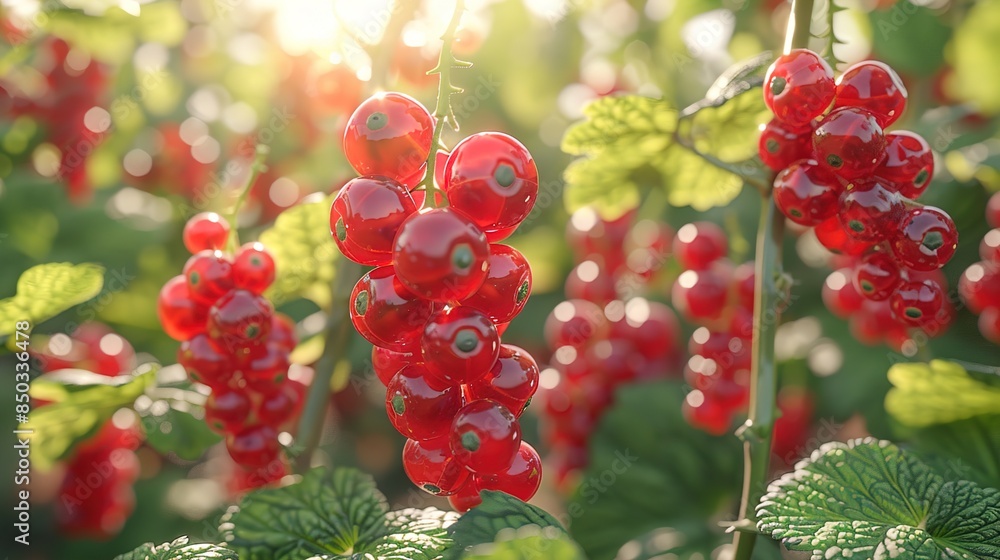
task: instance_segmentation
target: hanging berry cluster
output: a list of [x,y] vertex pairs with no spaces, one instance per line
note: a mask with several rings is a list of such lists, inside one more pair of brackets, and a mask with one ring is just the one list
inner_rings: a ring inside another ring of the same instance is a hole
[[[350,297],[350,317],[357,331],[373,344],[373,369],[387,386],[386,410],[392,425],[408,439],[403,452],[404,469],[415,485],[432,494],[447,496],[457,510],[464,511],[478,504],[482,489],[503,491],[525,500],[532,498],[541,481],[541,465],[537,452],[522,439],[518,418],[538,386],[538,368],[527,351],[501,343],[500,334],[525,305],[531,286],[530,267],[517,249],[496,243],[510,235],[529,213],[538,193],[536,164],[525,147],[511,136],[496,132],[476,133],[459,142],[450,154],[430,150],[435,139],[433,118],[419,102],[401,93],[380,93],[368,99],[352,114],[345,131],[344,153],[359,175],[340,190],[333,203],[330,218],[331,232],[343,255],[359,264],[375,267],[359,280]],[[442,172],[426,177],[428,158]]]
[[980,244],[980,261],[967,268],[959,282],[959,292],[962,299],[972,312],[979,314],[979,329],[984,337],[996,344],[1000,344],[1000,193],[996,193],[988,200],[986,216],[987,221],[993,229],[986,234]]
[[563,485],[571,474],[587,465],[587,442],[594,427],[613,399],[615,389],[622,384],[654,378],[676,370],[679,360],[679,325],[674,313],[667,305],[636,296],[640,289],[666,261],[673,232],[668,226],[647,219],[634,223],[631,214],[610,222],[603,220],[589,207],[574,212],[567,226],[567,238],[578,263],[566,280],[565,289],[567,300],[557,305],[546,320],[544,331],[546,341],[553,354],[544,389],[544,435],[552,451],[552,460],[556,466],[558,483]]
[[906,106],[906,91],[897,74],[883,62],[865,61],[851,66],[835,81],[832,69],[817,53],[799,48],[776,59],[765,76],[764,100],[775,116],[762,130],[759,153],[764,163],[777,172],[773,192],[775,204],[788,219],[800,225],[813,227],[820,242],[832,251],[861,256],[852,270],[852,282],[866,299],[877,302],[887,301],[889,312],[902,329],[946,323],[948,316],[942,284],[925,274],[939,269],[952,257],[957,246],[957,231],[949,215],[940,209],[915,203],[927,188],[933,175],[933,155],[926,140],[909,131],[884,132],[886,128],[898,119]]
[[201,213],[190,219],[183,231],[184,244],[192,254],[180,275],[169,280],[160,291],[158,310],[165,333],[182,342],[177,358],[192,380],[210,386],[211,393],[205,405],[206,420],[211,428],[224,435],[229,454],[241,466],[258,471],[262,484],[279,479],[286,473],[278,438],[279,429],[295,418],[304,390],[297,382],[287,380],[290,354],[296,343],[292,321],[287,317],[274,311],[272,305],[262,294],[274,280],[275,270],[273,258],[260,243],[247,243],[233,255],[222,252],[229,239],[229,225],[215,213]]

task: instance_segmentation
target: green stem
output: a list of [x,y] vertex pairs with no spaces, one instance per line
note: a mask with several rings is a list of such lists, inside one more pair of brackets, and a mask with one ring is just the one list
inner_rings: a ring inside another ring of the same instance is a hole
[[258,176],[266,167],[264,163],[269,152],[269,147],[264,144],[258,144],[255,148],[255,154],[249,171],[249,175],[230,213],[227,217],[230,228],[229,246],[232,251],[239,247],[238,224],[237,217],[242,206],[245,202]]
[[[756,524],[755,509],[768,482],[771,444],[776,413],[777,377],[774,349],[775,337],[783,304],[782,255],[782,241],[784,230],[784,217],[776,209],[773,198],[767,196],[763,199],[757,237],[755,269],[755,282],[754,335],[752,341],[751,393],[747,420],[737,433],[744,439],[744,477],[739,518]],[[785,52],[808,45],[814,0],[794,0],[786,34]],[[734,535],[734,560],[751,560],[757,537],[756,533],[736,531]]]

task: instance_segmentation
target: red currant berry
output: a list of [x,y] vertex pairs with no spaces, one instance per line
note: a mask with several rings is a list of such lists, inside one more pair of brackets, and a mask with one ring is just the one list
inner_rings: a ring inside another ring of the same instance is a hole
[[980,244],[979,251],[980,256],[983,261],[990,262],[1000,265],[1000,228],[996,228],[986,233]]
[[780,171],[796,161],[809,158],[811,154],[811,143],[812,127],[808,125],[802,126],[789,125],[775,118],[760,127],[760,134],[758,146],[758,152],[762,162],[774,171]]
[[233,263],[233,281],[236,288],[244,289],[256,294],[261,294],[273,283],[275,276],[275,264],[272,256],[260,242],[244,244],[236,254]]
[[767,71],[764,81],[764,99],[767,106],[781,121],[796,125],[805,125],[824,112],[833,100],[836,88],[832,69],[819,55],[806,49],[796,49],[777,58]]
[[466,483],[452,495],[448,496],[448,500],[451,506],[459,513],[464,513],[482,503],[480,495],[481,490],[479,477],[473,474],[467,478]]
[[894,258],[884,252],[874,252],[866,255],[857,262],[853,270],[852,278],[855,288],[866,298],[877,301],[888,299],[895,291],[902,281],[899,267]]
[[675,280],[671,293],[671,300],[675,309],[691,322],[708,321],[719,318],[727,305],[727,297],[731,280],[731,270],[725,266],[718,266],[702,270],[686,270]]
[[986,220],[990,227],[996,228],[1000,228],[1000,191],[992,195],[987,202],[986,213]]
[[982,313],[984,309],[991,307],[1000,307],[1000,267],[993,263],[985,262],[979,262],[968,267],[960,278],[958,287],[960,296],[973,313]]
[[416,173],[425,162],[430,151],[434,124],[430,113],[415,99],[400,93],[379,93],[369,98],[356,109],[349,119],[344,136],[344,153],[351,165],[359,174],[384,176],[399,181]]
[[676,315],[670,307],[658,302],[653,302],[637,296],[626,302],[614,302],[605,307],[605,313],[610,323],[610,338],[621,338],[632,341],[636,349],[642,356],[651,361],[672,358],[678,354],[678,342],[680,335],[680,327]]
[[272,316],[271,329],[268,342],[283,347],[286,351],[291,352],[296,346],[298,341],[295,332],[295,324],[288,316],[277,312]]
[[814,159],[822,166],[848,181],[870,176],[886,156],[885,150],[886,144],[882,129],[872,114],[862,109],[851,107],[844,107],[833,111],[821,120],[813,134]]
[[732,410],[712,400],[703,392],[695,389],[688,394],[682,406],[682,412],[688,423],[712,435],[721,436],[728,432],[732,419]]
[[674,235],[674,231],[668,225],[647,219],[637,222],[630,230],[625,245],[626,263],[629,270],[639,276],[641,280],[646,281],[652,279],[655,274],[664,267],[670,255]]
[[412,293],[400,280],[391,266],[375,268],[361,278],[356,285],[351,295],[350,314],[353,323],[358,332],[373,344],[398,352],[411,352],[417,349],[426,322],[433,312],[434,304]]
[[201,333],[182,343],[178,351],[177,357],[178,361],[185,369],[192,380],[202,383],[211,387],[221,387],[226,385],[232,377],[235,368],[229,355],[223,352],[211,339],[207,334]]
[[251,409],[251,402],[245,390],[221,386],[213,389],[205,404],[205,421],[215,432],[222,433],[238,431],[246,421]]
[[512,247],[494,243],[490,248],[490,255],[488,261],[488,275],[482,286],[472,295],[462,301],[462,306],[476,309],[487,315],[496,324],[507,323],[520,313],[527,302],[531,289],[531,272],[529,264],[521,253]]
[[920,326],[928,322],[933,321],[941,309],[944,296],[940,285],[933,281],[926,280],[921,282],[907,282],[901,285],[890,297],[890,306],[896,318],[905,323],[914,326]]
[[[613,387],[636,379],[646,369],[647,364],[642,355],[637,351],[634,343],[630,340],[614,338],[613,339],[597,341],[586,350],[586,360],[592,372],[599,372],[609,385]],[[602,409],[605,404],[609,403],[601,403]]]
[[135,367],[135,351],[128,341],[103,324],[90,322],[82,324],[73,331],[72,336],[76,341],[85,345],[88,354],[84,368],[99,374],[112,377],[129,372]]
[[806,446],[810,433],[815,406],[813,398],[807,390],[803,388],[789,386],[782,389],[777,395],[777,404],[781,412],[780,416],[775,420],[772,448],[772,453],[778,457],[787,465],[791,464],[804,455],[807,450]]
[[452,420],[463,405],[462,391],[460,386],[442,387],[429,385],[433,377],[422,364],[413,364],[405,367],[396,374],[387,386],[385,406],[390,422],[403,435],[409,438],[423,441],[447,435],[451,426]]
[[612,272],[617,271],[624,263],[622,259],[622,247],[631,225],[633,217],[633,213],[627,213],[614,220],[604,220],[593,208],[585,207],[574,212],[567,224],[566,236],[568,244],[576,253],[578,262],[594,256],[600,256],[607,269]]
[[189,291],[193,299],[209,306],[233,289],[233,266],[228,257],[220,251],[202,251],[190,257],[184,267],[183,271],[188,283]]
[[894,253],[904,266],[919,271],[930,271],[941,267],[951,259],[957,247],[958,233],[949,215],[938,208],[927,206],[909,211],[901,221],[892,244]]
[[903,197],[914,200],[920,197],[929,185],[934,173],[934,159],[929,145],[920,135],[907,131],[898,131],[885,134],[887,158],[874,173],[885,182],[886,187],[900,193]]
[[901,80],[894,70],[884,63],[876,61],[863,61],[850,66],[837,80],[834,107],[859,107],[872,113],[881,127],[885,128],[897,120],[903,112],[906,106],[907,92]]
[[471,383],[468,388],[471,399],[491,399],[501,404],[516,416],[520,415],[538,388],[539,378],[539,368],[528,352],[516,346],[505,344],[500,349],[499,356],[488,374]]
[[405,187],[395,181],[382,177],[361,177],[352,180],[342,187],[332,205],[330,217],[330,225],[333,236],[341,252],[352,261],[369,266],[381,266],[392,263],[393,240],[403,221],[417,211],[417,205]]
[[593,260],[586,260],[577,265],[570,273],[565,282],[565,296],[572,299],[581,299],[603,304],[617,298],[617,293],[615,277],[601,267],[599,263]]
[[534,496],[541,484],[542,470],[541,458],[532,446],[526,442],[522,441],[517,454],[512,464],[505,470],[493,475],[485,475],[481,477],[481,489],[488,490],[502,491],[524,501],[528,501]]
[[989,307],[983,311],[978,320],[978,326],[981,333],[986,339],[996,344],[1000,345],[1000,307]]
[[471,402],[460,409],[451,423],[450,442],[451,448],[458,462],[477,474],[493,474],[501,472],[510,467],[518,452],[521,441],[521,431],[516,417],[506,408],[495,401],[487,399],[480,399]]
[[477,225],[486,232],[506,229],[517,226],[528,214],[534,204],[538,189],[538,176],[535,164],[528,150],[513,137],[499,132],[485,132],[471,135],[457,144],[449,156],[445,172],[445,191],[452,207],[467,216]]
[[835,178],[818,165],[814,160],[799,160],[780,172],[775,179],[773,185],[774,200],[779,210],[793,222],[807,226],[814,226],[837,213],[839,207],[838,202],[842,189]]
[[421,358],[417,355],[413,353],[403,352],[398,352],[377,346],[373,346],[371,358],[374,372],[383,385],[388,385],[394,375],[405,366],[411,364],[420,363]]
[[262,467],[279,458],[281,450],[276,430],[272,427],[267,425],[249,425],[236,432],[226,433],[226,447],[235,462],[245,467],[254,468]]
[[857,240],[868,242],[878,241],[888,236],[905,213],[905,207],[902,200],[898,194],[887,189],[880,182],[857,183],[852,188],[841,195],[839,212],[838,216],[845,231],[849,236]]
[[223,250],[226,246],[230,230],[230,225],[215,212],[205,212],[193,216],[185,225],[183,232],[183,242],[188,251],[193,254],[206,250]]
[[408,439],[403,449],[403,466],[405,472],[413,484],[432,495],[449,496],[458,491],[466,482],[469,476],[469,471],[457,462],[451,450],[448,437],[444,436],[432,440],[420,441]]
[[606,318],[601,308],[591,302],[583,300],[570,300],[562,302],[555,307],[546,320],[544,327],[544,336],[550,348],[558,348],[562,346],[582,347],[593,341],[604,337],[608,331],[608,326]]
[[283,384],[287,376],[287,372],[290,365],[289,354],[284,348],[269,341],[248,353],[249,360],[243,370],[244,377],[253,388],[260,391],[272,391],[277,387]]
[[425,366],[438,380],[447,385],[455,385],[471,383],[485,375],[493,366],[499,356],[500,348],[500,338],[494,325],[487,316],[476,310],[462,306],[451,308],[437,312],[427,321],[421,341],[422,358]]
[[728,240],[723,230],[712,222],[695,222],[683,226],[678,230],[673,242],[673,251],[676,258],[684,268],[691,270],[700,270],[708,267],[717,260],[725,256],[728,252]]
[[837,215],[822,222],[815,227],[814,231],[818,241],[826,248],[832,252],[849,255],[859,255],[863,253],[872,246],[872,242],[867,242],[858,240],[848,234]]
[[460,301],[472,295],[483,285],[488,273],[489,246],[483,232],[463,215],[449,208],[441,208],[422,211],[409,217],[401,226],[394,242],[393,259],[398,278],[415,293],[424,298],[440,302]]
[[744,411],[748,405],[749,399],[749,388],[747,383],[737,381],[733,379],[722,376],[705,391],[706,399],[711,401],[722,407],[731,411]]
[[260,402],[256,409],[257,416],[260,421],[277,429],[293,418],[297,411],[299,400],[298,391],[284,383],[272,391],[263,394]]
[[179,341],[187,340],[200,333],[205,331],[205,324],[208,313],[208,307],[195,301],[191,296],[188,286],[187,278],[182,275],[173,278],[166,283],[161,290],[158,299],[158,316],[165,332],[172,338]]
[[210,310],[207,325],[209,335],[218,343],[231,352],[244,350],[265,340],[270,332],[272,321],[273,309],[269,301],[261,296],[245,290],[233,290],[221,298]]

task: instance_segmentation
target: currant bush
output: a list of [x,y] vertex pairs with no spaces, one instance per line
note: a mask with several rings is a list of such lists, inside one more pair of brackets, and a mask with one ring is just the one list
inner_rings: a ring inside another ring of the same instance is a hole
[[979,329],[983,336],[995,344],[1000,344],[1000,193],[995,193],[990,199],[987,206],[986,215],[987,222],[994,228],[985,235],[980,245],[980,261],[969,266],[960,278],[958,288],[961,299],[970,310],[979,315]]

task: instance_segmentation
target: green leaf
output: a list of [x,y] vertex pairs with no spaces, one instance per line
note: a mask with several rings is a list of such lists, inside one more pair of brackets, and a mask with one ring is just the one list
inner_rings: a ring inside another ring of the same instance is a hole
[[890,415],[902,424],[912,427],[922,427],[971,418],[979,415],[1000,413],[1000,387],[990,385],[973,378],[964,367],[957,363],[941,360],[933,360],[928,363],[902,363],[892,366],[888,372],[888,377],[893,386],[886,396],[885,406]]
[[544,528],[550,528],[565,533],[563,526],[553,517],[542,509],[502,492],[481,491],[482,503],[465,514],[449,528],[448,532],[454,544],[448,554],[452,557],[458,557],[462,552],[475,545],[493,542],[502,531],[532,525]]
[[678,111],[662,101],[635,95],[601,98],[588,105],[584,110],[586,121],[577,124],[568,129],[562,141],[562,150],[573,155],[595,155],[615,146],[621,147],[632,146],[637,153],[653,154],[664,149],[673,141],[672,134],[676,131]]
[[553,527],[541,528],[532,524],[518,529],[504,529],[493,542],[476,545],[461,556],[462,560],[587,560],[582,550],[562,531]]
[[984,486],[1000,488],[1000,415],[984,415],[964,420],[931,426],[917,431],[914,437],[915,449],[927,463],[947,478],[957,478],[970,480]]
[[869,439],[825,445],[797,465],[795,471],[772,483],[757,508],[759,530],[783,542],[787,549],[810,552],[813,560],[842,560],[864,558],[891,558],[901,560],[943,560],[1000,558],[1000,490],[982,488],[969,481],[945,481],[927,465],[889,442]]
[[156,546],[151,543],[144,544],[130,552],[116,556],[113,560],[239,560],[235,551],[213,544],[188,544],[188,537],[181,537],[171,542]]
[[884,62],[900,73],[927,77],[931,76],[941,68],[944,63],[945,47],[951,35],[951,28],[936,10],[909,2],[901,2],[886,10],[872,10],[869,15],[873,29],[873,51],[879,55],[877,59]]
[[13,333],[17,322],[28,321],[33,326],[94,297],[99,294],[103,286],[104,268],[93,264],[50,263],[31,267],[21,275],[17,283],[16,294],[12,297],[0,300],[0,337]]
[[764,103],[760,87],[760,79],[737,82],[743,89],[731,90],[723,90],[728,97],[720,97],[708,103],[696,105],[691,117],[681,123],[689,123],[690,128],[681,127],[681,132],[691,139],[695,148],[701,152],[712,154],[726,162],[738,162],[751,159],[758,154],[758,142],[759,126],[769,120],[771,113]]
[[155,381],[158,366],[146,364],[142,366],[130,376],[108,377],[81,370],[62,370],[36,378],[31,384],[29,393],[33,398],[47,400],[51,403],[31,411],[28,422],[20,425],[20,429],[33,431],[26,437],[31,439],[33,465],[43,470],[50,468],[55,462],[69,455],[78,443],[96,432],[120,408],[131,406]]
[[207,449],[220,441],[221,437],[210,429],[204,419],[204,406],[206,395],[194,389],[181,366],[176,365],[163,368],[158,372],[157,389],[147,392],[148,399],[142,399],[135,403],[135,409],[142,419],[142,424],[148,444],[164,455],[173,455],[185,461],[193,461],[199,459]]
[[615,404],[605,413],[590,440],[590,462],[567,509],[570,533],[592,559],[611,559],[625,543],[659,528],[708,519],[739,493],[741,447],[735,436],[714,437],[691,427],[683,418],[680,410],[686,391],[680,383],[664,381],[623,387],[616,393]]
[[309,298],[322,307],[330,302],[329,286],[334,277],[334,263],[339,254],[330,232],[329,219],[332,196],[322,199],[293,206],[279,215],[274,225],[260,235],[260,242],[266,246],[274,258],[276,266],[276,279],[266,294],[276,305],[301,297]]
[[984,73],[983,68],[997,68],[1000,64],[1000,43],[996,39],[1000,31],[1000,0],[982,0],[971,5],[961,24],[955,28],[949,51],[953,54],[949,57],[954,66],[954,78],[948,89],[959,99],[972,102],[980,112],[990,114],[1000,113],[1000,77],[995,73]]
[[390,513],[384,496],[377,490],[372,477],[355,469],[345,468],[332,471],[320,468],[307,472],[300,481],[282,488],[258,490],[246,496],[238,507],[231,508],[224,518],[220,528],[230,546],[239,552],[241,560],[299,560],[305,558],[397,558],[430,559],[439,557],[451,542],[446,530],[458,515],[429,508],[424,510],[409,509]]

